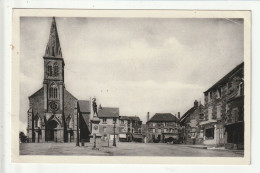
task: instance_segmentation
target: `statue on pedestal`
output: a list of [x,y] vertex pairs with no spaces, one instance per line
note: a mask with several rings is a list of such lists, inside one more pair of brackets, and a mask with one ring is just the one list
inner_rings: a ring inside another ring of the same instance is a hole
[[95,113],[97,117],[98,115],[97,109],[96,98],[93,98],[92,100],[93,114],[93,118],[95,115]]

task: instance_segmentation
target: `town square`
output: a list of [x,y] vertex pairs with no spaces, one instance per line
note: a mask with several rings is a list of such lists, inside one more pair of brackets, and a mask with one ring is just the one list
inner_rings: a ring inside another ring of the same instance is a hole
[[[33,57],[40,59],[41,66],[34,66],[32,61],[21,61],[24,65],[31,68],[23,67],[23,80],[21,86],[23,93],[20,112],[20,142],[19,147],[20,155],[69,155],[122,156],[155,156],[198,157],[244,157],[244,78],[243,41],[243,20],[237,19],[230,21],[223,19],[176,19],[172,21],[168,19],[115,19],[73,19],[52,17],[43,20],[37,19],[22,19],[22,31],[30,36],[24,34],[22,38],[24,45],[38,33],[32,30],[38,22],[48,28],[48,39],[46,38],[41,43],[43,47],[38,48],[43,53],[43,57]],[[127,50],[122,52],[138,57],[134,60],[128,57],[121,61],[119,56],[114,57],[120,50],[114,49],[111,54],[106,55],[102,53],[110,44],[119,46],[125,42],[130,42],[126,44]],[[218,39],[211,33],[208,39],[215,40],[214,44],[201,36],[210,31],[206,28],[204,33],[193,32],[196,28],[200,30],[202,26],[207,26],[216,32]],[[167,34],[175,33],[167,26],[169,22],[176,27],[177,32],[182,34],[182,38],[174,39]],[[23,57],[32,57],[34,44],[30,44],[24,48]],[[80,55],[90,63],[73,62],[73,57],[67,58],[67,54],[75,56]],[[172,54],[181,54],[185,57],[192,57],[193,53],[197,55],[196,59],[184,60],[180,57],[171,59]],[[80,26],[86,26],[84,34],[90,32],[88,39],[83,39],[77,32],[82,33]],[[106,28],[111,31],[101,37],[91,35]],[[201,42],[195,43],[185,35],[190,33]],[[148,61],[139,57],[139,53],[155,59]],[[37,69],[41,77],[35,76],[31,69]],[[115,25],[123,27],[117,32],[113,32]],[[83,44],[72,45],[77,39]],[[70,28],[72,33],[68,35],[65,28]],[[82,54],[85,45],[90,48]],[[67,78],[71,81],[77,77],[76,82],[67,82]],[[194,26],[194,30],[189,30],[187,26]],[[27,81],[31,81],[33,85],[29,87]],[[95,49],[95,44],[99,47],[100,52]],[[214,59],[208,60],[208,56],[214,56]],[[87,74],[79,70],[89,70]],[[34,76],[38,81],[32,79],[29,75]],[[119,35],[120,30],[126,35]],[[176,67],[175,63],[184,64]],[[157,22],[161,26],[154,27]],[[124,25],[131,27],[129,31]],[[212,47],[204,47],[211,43]],[[204,56],[200,49],[206,52]],[[79,52],[78,47],[83,48]],[[32,27],[27,26],[32,23]],[[165,29],[165,33],[160,31]],[[134,38],[138,40],[128,40]],[[184,45],[188,49],[183,49]],[[27,86],[34,90],[29,90]],[[189,51],[194,52],[185,54]],[[230,44],[234,40],[234,44]]]

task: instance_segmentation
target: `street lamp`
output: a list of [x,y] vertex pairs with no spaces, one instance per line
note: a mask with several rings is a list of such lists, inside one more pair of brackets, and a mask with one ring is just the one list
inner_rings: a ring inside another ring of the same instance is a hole
[[115,133],[116,125],[115,127],[116,121],[114,121],[114,128],[113,126],[114,130],[114,135],[113,142],[113,146],[117,146],[116,145]]

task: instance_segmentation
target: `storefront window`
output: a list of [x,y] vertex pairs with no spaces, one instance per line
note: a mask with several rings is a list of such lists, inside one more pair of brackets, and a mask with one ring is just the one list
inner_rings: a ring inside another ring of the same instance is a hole
[[206,129],[205,132],[206,139],[214,139],[214,128],[209,128],[211,129]]

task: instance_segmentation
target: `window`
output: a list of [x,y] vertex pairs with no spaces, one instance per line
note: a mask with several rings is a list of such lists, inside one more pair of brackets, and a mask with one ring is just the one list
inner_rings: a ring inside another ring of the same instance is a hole
[[54,85],[56,84],[52,84],[49,89],[49,97],[52,98],[58,98],[58,91],[56,86]]
[[124,120],[121,120],[121,124],[124,124]]
[[206,139],[214,139],[214,128],[209,128],[211,129],[206,129],[205,131],[205,135]]
[[244,89],[243,82],[240,82],[239,86],[238,87],[238,96],[242,96],[244,92]]
[[69,128],[73,128],[73,123],[72,118],[70,118],[69,123]]
[[158,133],[161,133],[163,131],[160,129],[158,129]]
[[199,116],[200,120],[204,120],[204,114],[202,113],[201,112]]
[[167,133],[168,131],[168,129],[166,127],[164,130],[164,133]]
[[217,119],[221,119],[221,105],[217,105]]
[[117,123],[117,119],[115,118],[113,118],[113,123],[116,124]]
[[208,102],[210,102],[212,98],[212,92],[210,92],[212,91],[208,92]]
[[103,131],[106,132],[106,127],[103,127]]
[[57,63],[55,63],[54,68],[54,76],[58,76],[58,73],[59,71]]
[[208,110],[208,119],[211,120],[212,118],[212,107],[209,107]]
[[138,133],[141,133],[141,129],[139,127],[138,129]]
[[107,118],[103,118],[103,123],[107,123]]
[[231,113],[232,117],[231,115],[232,119],[232,122],[237,122],[239,119],[239,112],[238,114],[239,111],[237,107],[236,108],[232,108]]
[[35,128],[40,127],[39,118],[40,117],[37,117],[34,122],[34,126]]
[[155,129],[152,129],[152,132],[155,133],[156,132]]
[[153,123],[153,127],[157,126],[156,125],[156,123]]
[[58,108],[58,104],[55,102],[51,102],[50,105],[50,109],[54,111],[56,111]]
[[47,67],[47,72],[48,76],[52,76],[52,67],[53,66],[49,65]]

